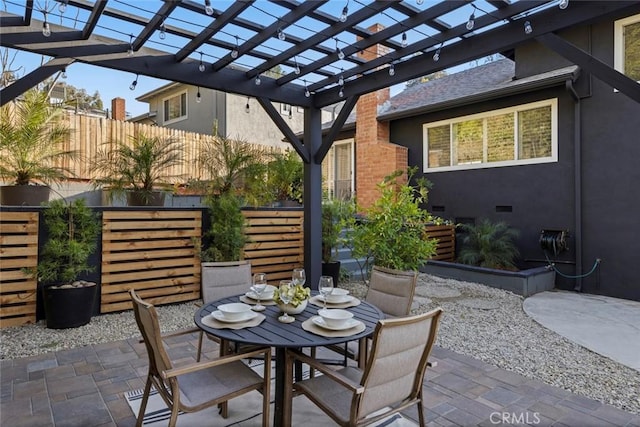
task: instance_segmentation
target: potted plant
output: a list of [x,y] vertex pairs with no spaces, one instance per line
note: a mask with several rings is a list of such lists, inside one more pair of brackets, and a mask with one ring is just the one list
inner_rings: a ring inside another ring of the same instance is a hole
[[292,150],[287,150],[283,153],[273,153],[273,159],[267,165],[267,188],[277,206],[292,207],[299,206],[303,198],[304,167],[302,162],[296,152]]
[[63,108],[51,104],[47,93],[34,89],[25,92],[22,102],[8,103],[0,108],[0,177],[14,184],[0,187],[0,202],[4,205],[24,205],[37,206],[49,199],[50,185],[63,181],[71,174],[63,161],[77,157],[77,152],[66,150],[63,144],[68,141],[70,130],[62,121]]
[[366,210],[364,220],[355,223],[351,234],[354,258],[365,258],[365,269],[369,270],[369,266],[373,262],[378,266],[394,270],[416,270],[428,260],[435,253],[436,241],[425,236],[425,225],[429,218],[428,212],[420,207],[427,201],[428,185],[425,180],[418,180],[412,185],[411,180],[417,168],[408,168],[406,179],[402,179],[403,171],[398,171],[386,177],[378,186],[381,196],[370,208]]
[[332,276],[336,287],[339,283],[341,263],[336,258],[339,245],[344,242],[342,235],[343,228],[348,225],[348,221],[353,215],[355,210],[353,202],[335,199],[325,199],[322,203],[321,219],[322,223],[322,275]]
[[160,206],[164,205],[165,192],[157,189],[171,190],[171,179],[181,176],[174,173],[174,168],[181,165],[183,161],[183,147],[179,140],[174,138],[152,137],[140,133],[130,138],[130,145],[120,141],[104,144],[103,148],[98,151],[93,161],[94,169],[101,177],[93,181],[96,186],[108,186],[110,199],[119,194],[126,194],[128,206]]
[[48,236],[41,253],[35,272],[39,282],[43,284],[43,290],[47,327],[55,329],[77,327],[89,323],[93,310],[97,288],[96,283],[79,280],[83,274],[93,271],[96,267],[89,265],[89,258],[97,250],[97,241],[101,226],[98,215],[85,205],[84,199],[78,199],[68,203],[59,199],[50,202],[43,214]]
[[277,288],[274,292],[274,300],[282,312],[289,314],[300,314],[306,307],[311,294],[310,288],[298,284],[296,285],[292,285],[287,289],[290,296],[290,303],[285,304],[280,297],[281,288]]

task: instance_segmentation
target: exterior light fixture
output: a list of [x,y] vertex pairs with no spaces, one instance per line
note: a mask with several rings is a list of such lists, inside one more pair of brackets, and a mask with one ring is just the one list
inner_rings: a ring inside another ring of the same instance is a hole
[[164,40],[166,38],[166,34],[165,19],[163,18],[162,22],[159,29],[160,30],[159,34],[159,38],[162,40]]
[[204,0],[205,7],[204,9],[206,14],[210,16],[213,15],[213,9],[211,5],[211,1],[209,0]]
[[341,88],[339,92],[339,96],[340,98],[344,97],[344,91],[342,87]]
[[569,0],[560,0],[558,5],[560,9],[564,10],[565,9],[567,8],[569,4]]
[[388,74],[389,72],[389,76],[394,76],[395,74],[395,67],[393,63],[391,63],[389,67]]
[[133,37],[132,33],[131,35],[130,33],[130,42],[129,47],[127,52],[128,56],[132,56],[134,55],[134,51],[132,43]]
[[51,33],[50,25],[49,24],[47,20],[47,13],[45,12],[43,12],[44,20],[42,29],[42,33],[44,37],[50,37]]
[[297,75],[299,75],[301,72],[299,65],[297,62],[297,58],[298,57],[294,56],[294,60],[295,64],[294,73]]
[[344,86],[344,80],[343,73],[343,69],[341,69],[341,73],[338,80],[338,85],[343,86]]
[[67,77],[66,68],[63,68],[61,76],[64,79],[68,78]]
[[138,75],[136,75],[136,77],[134,81],[130,84],[129,89],[133,91],[134,90],[135,90],[138,83]]
[[416,2],[418,5],[422,5],[424,2],[424,0],[416,0]]
[[62,14],[65,12],[68,4],[68,0],[59,0],[58,11]]
[[342,60],[345,58],[345,55],[343,51],[339,48],[338,44],[338,40],[339,39],[335,38],[336,46],[336,52],[339,59]]
[[245,107],[245,112],[247,113],[251,112],[250,111],[249,96],[248,98],[247,96],[247,99]]
[[402,41],[401,43],[403,48],[407,47],[408,43],[407,39],[407,35],[405,31],[402,35]]
[[466,24],[466,29],[470,31],[473,30],[473,29],[475,25],[475,9],[476,11],[475,5],[472,4],[473,8],[473,10]]
[[200,103],[202,100],[201,94],[200,91],[200,87],[198,87],[196,97],[196,103]]
[[277,31],[277,36],[280,41],[285,41],[286,39],[286,35],[283,30],[282,27],[279,27]]
[[238,35],[235,36],[236,42],[235,48],[231,51],[231,53],[230,54],[233,59],[235,59],[238,57],[239,53],[238,47],[239,47],[238,39],[239,39]]
[[339,18],[340,22],[346,22],[348,15],[348,0],[346,5],[345,5]]
[[440,55],[443,44],[441,43],[439,47],[437,49],[433,56],[433,58],[434,62],[438,62],[440,58]]
[[524,24],[524,30],[525,34],[530,34],[533,32],[533,28],[530,22],[530,21],[526,20]]
[[204,53],[200,52],[200,61],[199,66],[198,68],[200,72],[204,72],[206,68],[206,67],[203,61],[203,54]]
[[257,75],[255,79],[255,85],[257,86],[261,85],[262,82],[261,81],[260,75]]
[[305,97],[309,98],[311,94],[308,88],[306,80],[303,80],[304,84],[305,91],[304,92]]

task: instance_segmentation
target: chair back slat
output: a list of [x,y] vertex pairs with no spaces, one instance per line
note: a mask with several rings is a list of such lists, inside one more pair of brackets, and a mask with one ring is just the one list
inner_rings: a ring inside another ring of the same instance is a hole
[[385,315],[394,317],[407,316],[410,312],[417,281],[417,272],[408,272],[395,270],[374,266],[371,273],[369,288],[365,300],[381,309]]
[[427,363],[435,338],[440,315],[442,310],[438,308],[428,313],[403,318],[383,320],[379,321],[375,331],[370,356],[362,380],[362,384],[365,388],[365,392],[361,395],[358,407],[358,413],[364,416],[381,409],[416,397],[421,387]]
[[[246,261],[236,261],[238,262],[216,263],[203,263],[202,276],[202,296],[204,304],[224,298],[244,293],[248,290],[252,282],[251,269],[251,264]],[[227,268],[229,266],[236,267],[232,269]]]

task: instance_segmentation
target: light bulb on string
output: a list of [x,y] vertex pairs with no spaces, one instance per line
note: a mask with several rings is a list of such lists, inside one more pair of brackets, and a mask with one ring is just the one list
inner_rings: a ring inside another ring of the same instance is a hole
[[166,29],[164,19],[163,20],[159,29],[160,30],[159,34],[159,38],[162,40],[165,40],[166,38]]
[[471,14],[466,24],[466,29],[470,31],[474,28],[475,24],[475,8],[474,6],[474,10]]
[[129,47],[127,52],[128,56],[132,56],[134,55],[134,51],[132,43],[133,37],[132,33],[130,36],[130,42]]
[[288,115],[289,119],[292,119],[292,107],[289,108],[289,113]]
[[309,98],[311,94],[308,88],[306,80],[303,80],[305,89],[304,93],[305,97]]
[[236,40],[236,44],[234,48],[231,52],[231,54],[230,54],[233,59],[236,59],[237,58],[239,54],[238,47],[239,46],[238,41],[238,37],[236,34],[235,38]]
[[558,5],[560,9],[564,10],[565,9],[567,8],[569,4],[569,0],[560,0]]
[[533,28],[530,22],[531,21],[525,21],[524,26],[524,31],[526,34],[530,34],[533,32]]
[[344,84],[344,78],[342,72],[343,74],[343,69],[341,69],[341,73],[338,80],[338,85],[343,86]]
[[135,90],[138,83],[138,75],[136,75],[136,77],[134,81],[133,80],[129,87],[129,88],[131,91]]
[[339,92],[339,96],[340,98],[344,97],[344,91],[342,87]]
[[286,39],[286,35],[280,26],[277,31],[277,36],[280,41],[285,41]]
[[257,86],[261,85],[262,82],[261,81],[260,75],[257,75],[255,79],[255,85]]
[[294,72],[297,76],[298,75],[301,73],[301,70],[298,63],[297,64],[297,60],[296,56],[294,56],[294,60],[295,64]]
[[245,112],[247,113],[251,112],[250,111],[249,96],[248,98],[247,96],[247,99],[245,107]]
[[43,12],[44,20],[43,22],[42,33],[44,37],[48,37],[51,35],[51,31],[50,26],[47,20],[47,13],[45,12]]
[[205,3],[205,7],[204,9],[206,14],[210,16],[213,15],[214,10],[212,8],[210,0],[205,0],[204,3]]
[[58,9],[61,14],[65,13],[67,7],[68,1],[69,0],[59,0],[60,5],[59,3]]
[[62,71],[61,77],[64,79],[68,78],[67,77],[66,69],[65,67]]
[[393,63],[391,63],[389,67],[388,74],[389,72],[389,76],[394,76],[395,74],[395,67]]
[[424,2],[424,0],[416,0],[417,5],[422,5]]
[[348,15],[348,3],[347,1],[347,5],[345,5],[339,18],[340,22],[346,22]]
[[202,99],[200,91],[200,87],[199,86],[197,91],[196,98],[196,103],[200,103]]
[[206,68],[206,67],[202,59],[203,58],[203,54],[204,53],[200,52],[200,59],[199,66],[198,68],[200,72],[204,72]]
[[440,58],[441,49],[442,47],[442,43],[437,49],[433,56],[433,60],[436,62],[438,62]]
[[402,35],[402,46],[403,48],[407,47],[408,43],[407,39],[407,35],[405,31]]

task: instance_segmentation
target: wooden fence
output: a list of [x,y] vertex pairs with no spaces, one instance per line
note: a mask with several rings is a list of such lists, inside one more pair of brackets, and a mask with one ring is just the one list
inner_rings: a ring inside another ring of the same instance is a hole
[[23,271],[24,268],[35,268],[38,260],[38,234],[39,216],[38,212],[1,212],[0,217],[0,327],[5,327],[35,322],[36,316],[37,283],[35,278],[30,276]]
[[438,241],[435,255],[431,259],[436,260],[453,262],[455,259],[455,225],[430,225],[426,227],[426,233],[429,238],[433,238]]

